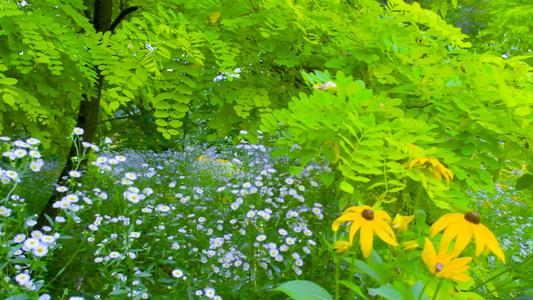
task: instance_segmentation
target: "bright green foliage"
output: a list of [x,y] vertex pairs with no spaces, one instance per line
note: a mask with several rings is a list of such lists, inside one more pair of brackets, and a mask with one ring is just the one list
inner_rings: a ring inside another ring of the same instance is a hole
[[[367,36],[366,40],[345,40],[345,53],[360,53],[354,57],[360,61],[354,66],[354,58],[346,57],[326,63],[326,67],[342,69],[333,78],[321,73],[307,75],[309,84],[331,80],[338,86],[336,92],[310,91],[293,98],[287,109],[276,110],[263,119],[262,130],[274,132],[281,129],[287,132],[285,139],[277,140],[280,146],[300,145],[288,155],[300,158],[304,166],[311,158],[323,155],[332,162],[336,162],[339,154],[338,168],[345,177],[340,187],[347,192],[359,194],[367,190],[376,190],[384,202],[396,200],[396,196],[386,196],[405,188],[405,175],[416,181],[421,181],[429,196],[438,207],[466,206],[469,201],[464,188],[491,190],[500,170],[511,156],[526,159],[526,153],[522,148],[525,140],[530,140],[531,107],[533,96],[530,77],[531,67],[517,58],[505,59],[488,54],[475,54],[463,48],[470,46],[458,29],[448,25],[432,12],[421,9],[416,3],[412,6],[401,2],[390,1],[391,5],[386,11],[377,6],[368,6],[366,11],[353,12],[358,34]],[[446,187],[434,178],[425,178],[422,172],[407,172],[401,164],[417,156],[436,158],[450,168],[458,180],[445,195]],[[414,144],[421,149],[419,154],[411,153],[406,144]],[[335,150],[336,142],[341,146]]]

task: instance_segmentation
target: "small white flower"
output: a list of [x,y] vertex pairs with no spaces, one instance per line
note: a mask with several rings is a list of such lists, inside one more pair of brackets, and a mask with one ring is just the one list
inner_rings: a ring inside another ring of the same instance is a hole
[[78,135],[82,135],[84,134],[84,130],[83,129],[79,127],[75,127],[73,130],[73,132],[74,134],[80,136]]
[[14,238],[14,242],[16,243],[20,243],[24,242],[25,238],[26,240],[26,235],[24,234],[17,234]]
[[65,186],[58,186],[57,188],[56,186],[56,191],[59,192],[64,192],[68,191],[68,188]]
[[258,236],[257,235],[256,240],[260,242],[261,241],[262,241],[266,240],[267,236],[263,234],[262,234]]
[[80,178],[82,176],[80,172],[75,170],[71,170],[69,173],[69,174],[71,177]]
[[16,281],[21,285],[25,285],[29,283],[31,279],[32,278],[28,275],[30,274],[23,273],[19,273],[15,278]]
[[179,278],[183,277],[184,274],[182,270],[178,269],[176,269],[172,271],[172,276],[176,277],[174,278]]
[[0,206],[0,215],[5,217],[9,217],[11,214],[12,210],[4,206]]
[[13,150],[13,152],[14,156],[18,158],[22,158],[22,157],[26,156],[27,152],[25,149],[17,149]]
[[133,174],[135,173],[127,172],[129,173],[125,173],[125,177],[128,179],[132,180],[136,180],[137,179],[137,175]]
[[138,232],[131,232],[129,236],[130,237],[136,238],[140,237],[141,234]]
[[118,258],[120,257],[120,253],[116,251],[113,251],[109,253],[109,257],[112,258]]
[[48,252],[48,248],[44,245],[41,244],[34,248],[32,254],[37,257],[41,257],[45,256]]

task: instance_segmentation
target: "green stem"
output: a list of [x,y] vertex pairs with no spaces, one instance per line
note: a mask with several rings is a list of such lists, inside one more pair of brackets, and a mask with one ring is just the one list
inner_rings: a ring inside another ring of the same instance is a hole
[[433,300],[436,300],[440,289],[443,281],[445,280],[441,279],[440,279],[436,290],[433,297]]
[[337,261],[336,260],[335,278],[335,300],[339,300],[340,294],[340,288],[339,284],[340,276],[340,269],[341,259],[340,257],[336,257]]
[[42,289],[46,289],[57,277],[65,271],[67,267],[72,261],[78,252],[80,252],[80,248],[81,248],[83,244],[80,240],[80,244],[78,248],[74,254],[72,256],[65,266],[56,274],[54,278],[47,283]]
[[417,299],[417,300],[421,300],[423,295],[424,295],[424,292],[429,284],[431,282],[432,278],[429,278],[425,285],[423,287],[420,293],[418,298]]
[[389,255],[388,260],[387,262],[389,266],[388,271],[388,282],[390,282],[391,275],[393,274],[393,271],[392,271],[394,267],[392,265],[392,258],[393,250],[394,252],[393,246],[389,245]]
[[520,263],[515,265],[514,266],[503,271],[495,275],[484,282],[472,288],[472,290],[475,290],[488,283],[489,282],[505,273],[517,268],[525,263],[529,260],[533,258],[533,254],[531,255]]
[[[350,275],[349,279],[353,281],[354,274],[355,272],[356,256],[356,252],[355,250],[352,259],[352,261],[350,267]],[[351,289],[350,288],[349,297],[351,299],[355,298],[354,297],[354,291]]]

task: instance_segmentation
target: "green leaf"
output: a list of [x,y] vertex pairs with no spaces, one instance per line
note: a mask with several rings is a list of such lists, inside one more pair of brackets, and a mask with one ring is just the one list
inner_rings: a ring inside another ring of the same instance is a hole
[[14,105],[15,103],[15,98],[10,94],[4,93],[2,99],[3,97],[4,102],[8,104],[9,105]]
[[167,92],[164,92],[159,94],[151,101],[155,102],[159,102],[159,101],[172,98],[172,94]]
[[300,174],[303,170],[303,167],[301,166],[291,166],[289,170],[289,173],[292,175],[296,175]]
[[30,299],[29,295],[25,294],[19,294],[17,295],[11,296],[7,298],[4,299],[6,300],[25,300]]
[[368,299],[364,293],[362,291],[360,287],[353,282],[345,280],[340,280],[339,282],[347,287],[352,290],[364,299]]
[[170,126],[176,128],[178,128],[182,126],[184,124],[179,120],[171,120],[169,123]]
[[166,109],[170,109],[171,107],[171,105],[166,101],[162,101],[158,102],[153,105],[155,107],[153,108],[165,110]]
[[357,260],[356,263],[356,267],[360,269],[360,270],[373,278],[380,283],[383,283],[377,272],[362,261],[361,260]]
[[114,101],[109,103],[109,107],[111,110],[115,110],[119,108],[120,104],[118,101]]
[[271,155],[273,156],[271,157],[277,158],[287,154],[287,149],[283,148],[279,148],[274,150],[273,150]]
[[323,172],[321,175],[322,182],[327,186],[330,186],[334,181],[334,176],[332,172]]
[[119,290],[115,290],[109,293],[109,295],[119,295],[128,293],[128,291],[123,289],[117,289]]
[[404,298],[403,296],[396,288],[389,284],[376,288],[370,288],[369,291],[390,300],[403,300]]
[[9,85],[14,85],[18,83],[18,80],[14,78],[1,78],[0,80],[0,84]]
[[293,280],[295,281],[290,281],[283,284],[273,290],[284,292],[286,294],[296,300],[314,300],[333,299],[327,291],[318,285],[314,283],[309,281],[299,280]]
[[165,118],[169,117],[169,113],[167,111],[163,110],[157,110],[156,112],[155,110],[154,117],[159,118]]
[[340,185],[340,189],[346,192],[353,194],[354,192],[354,187],[352,185],[345,181],[342,181]]
[[527,189],[533,186],[533,175],[529,174],[524,174],[519,178],[518,178],[515,185],[515,189],[520,191],[521,190]]
[[157,119],[155,122],[155,124],[162,127],[166,127],[168,124],[166,120],[161,119]]
[[520,106],[522,107],[517,107],[515,110],[515,114],[519,116],[525,116],[531,113],[530,108],[526,106]]
[[419,296],[423,289],[424,284],[419,280],[417,283],[412,286],[410,290],[411,290],[415,298],[423,300],[427,300],[429,299],[427,295],[424,294],[420,299]]
[[469,156],[473,154],[476,150],[476,146],[473,144],[466,144],[462,149],[462,154],[466,156]]

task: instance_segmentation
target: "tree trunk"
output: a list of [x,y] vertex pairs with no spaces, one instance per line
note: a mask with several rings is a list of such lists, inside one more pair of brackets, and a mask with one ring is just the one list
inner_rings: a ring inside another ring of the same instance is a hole
[[[84,95],[84,99],[81,103],[78,115],[76,126],[84,129],[83,140],[87,142],[92,143],[96,133],[102,89],[104,82],[104,78],[97,66],[95,66],[97,77],[97,92],[95,98],[90,98],[88,93]],[[95,0],[93,25],[97,32],[105,32],[109,30],[111,26],[112,10],[112,0]],[[45,215],[53,219],[57,214],[57,209],[52,207],[54,203],[58,200],[59,194],[54,192],[47,202],[40,214],[37,221],[36,228],[40,228],[49,223]],[[67,181],[69,172],[74,166],[72,160],[73,157],[77,156],[75,144],[72,144],[69,153],[68,157],[57,183],[60,185],[67,185]],[[86,167],[87,161],[82,161],[81,168]]]

